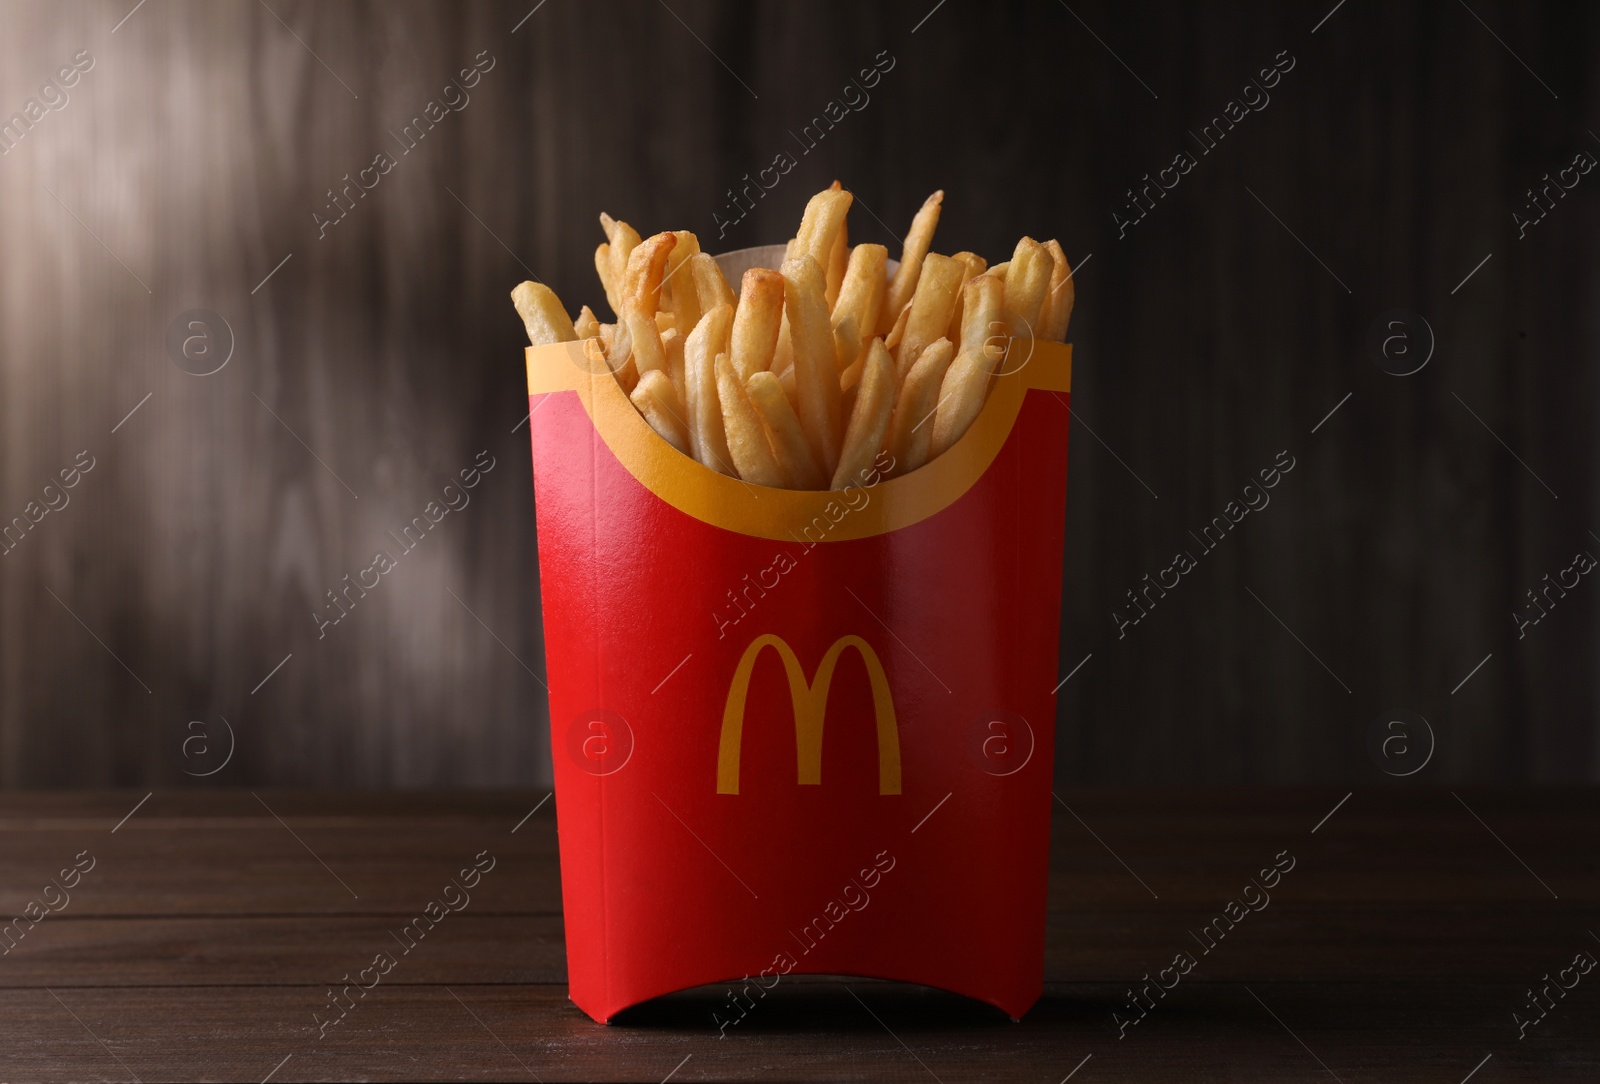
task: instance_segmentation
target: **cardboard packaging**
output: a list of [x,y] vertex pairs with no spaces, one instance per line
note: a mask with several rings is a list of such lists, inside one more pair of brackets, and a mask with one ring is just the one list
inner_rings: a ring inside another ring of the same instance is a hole
[[[527,349],[526,362],[570,998],[597,1022],[665,993],[720,982],[733,990],[708,1026],[728,1028],[789,974],[865,976],[926,984],[987,1002],[1020,1019],[1042,992],[1071,359],[1070,346],[1038,341],[1025,359],[1007,362],[974,426],[944,455],[900,478],[872,473],[842,492],[769,490],[716,472],[673,450],[646,425],[609,373],[592,373],[572,344]],[[742,264],[736,253],[723,264],[734,282]]]

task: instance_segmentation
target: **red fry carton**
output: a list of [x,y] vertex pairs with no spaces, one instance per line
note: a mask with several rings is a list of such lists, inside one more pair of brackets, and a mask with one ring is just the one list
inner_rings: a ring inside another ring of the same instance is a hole
[[980,416],[956,445],[918,470],[894,478],[887,456],[844,491],[787,491],[751,485],[679,454],[652,431],[608,372],[592,372],[573,343],[526,350],[545,640],[570,998],[597,1022],[665,993],[717,982],[734,987],[712,1026],[733,1024],[788,974],[857,975],[925,984],[987,1002],[1020,1019],[1042,992],[1071,359],[1070,346],[1040,341],[998,376]]

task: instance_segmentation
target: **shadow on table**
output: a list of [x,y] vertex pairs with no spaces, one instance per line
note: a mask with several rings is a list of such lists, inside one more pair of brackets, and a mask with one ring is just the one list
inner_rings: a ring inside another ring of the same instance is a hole
[[[931,987],[863,978],[806,976],[782,982],[763,995],[751,984],[749,997],[734,1001],[731,984],[700,987],[658,998],[618,1013],[611,1022],[614,1027],[674,1030],[717,1029],[726,1020],[728,1033],[757,1031],[772,1033],[893,1029],[897,1033],[919,1034],[1002,1029],[1017,1027],[999,1008]],[[1104,1014],[1106,1005],[1095,998],[1047,993],[1026,1015],[1020,1025],[1078,1023]]]

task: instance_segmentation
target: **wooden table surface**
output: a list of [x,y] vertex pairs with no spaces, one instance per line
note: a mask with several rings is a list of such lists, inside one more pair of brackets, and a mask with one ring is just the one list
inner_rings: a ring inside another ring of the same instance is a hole
[[[553,803],[541,793],[155,793],[64,793],[0,793],[0,916],[20,915],[33,899],[59,906],[0,958],[0,1080],[595,1079],[730,1079],[1128,1081],[1593,1081],[1600,1078],[1600,970],[1563,991],[1552,985],[1581,952],[1600,960],[1600,795],[1596,791],[1391,789],[1354,792],[1314,789],[1063,791],[1054,828],[1045,997],[1019,1024],[984,1006],[932,990],[863,980],[784,982],[723,1039],[710,1019],[723,990],[690,991],[631,1011],[609,1028],[594,1024],[567,1001]],[[487,849],[498,863],[462,912],[449,916],[322,1040],[312,1022],[333,987],[349,981],[469,856]],[[1284,850],[1296,861],[1262,908],[1203,956],[1190,935],[1240,893],[1252,873]],[[1122,1039],[1113,1018],[1132,984],[1189,947],[1200,963]],[[62,900],[45,886],[74,862],[93,865]],[[1529,987],[1551,986],[1542,1018],[1527,1007]],[[1515,1014],[1540,1021],[1519,1037]]]

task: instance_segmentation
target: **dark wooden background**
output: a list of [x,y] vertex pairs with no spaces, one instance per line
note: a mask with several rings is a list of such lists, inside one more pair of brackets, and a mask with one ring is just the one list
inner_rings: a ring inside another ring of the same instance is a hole
[[[1422,714],[1438,737],[1427,780],[1580,780],[1598,775],[1594,670],[1600,587],[1584,581],[1520,641],[1510,611],[1596,538],[1595,224],[1600,175],[1589,175],[1522,239],[1511,221],[1531,187],[1584,151],[1599,155],[1595,9],[1495,2],[1250,4],[940,4],[573,3],[418,3],[115,2],[0,6],[0,118],[83,49],[95,65],[0,161],[0,517],[9,522],[82,449],[96,466],[0,565],[0,785],[533,785],[548,776],[534,524],[518,327],[506,291],[533,271],[574,307],[601,298],[590,264],[603,208],[647,230],[692,227],[713,250],[728,186],[771,160],[882,49],[896,60],[877,88],[720,243],[726,249],[785,239],[810,193],[838,177],[858,194],[852,239],[892,242],[928,190],[948,192],[938,247],[1004,257],[1019,234],[1059,238],[1079,269],[1062,676],[1088,658],[1062,689],[1058,773],[1068,782],[1383,781],[1367,732],[1393,708]],[[483,449],[496,463],[475,491],[343,622],[320,639],[311,611]],[[1121,640],[1111,613],[1283,449],[1298,465],[1230,537]],[[1406,378],[1380,372],[1363,343],[1380,312],[1421,313],[1438,339],[1428,367]],[[237,340],[227,367],[204,378],[179,370],[164,345],[169,324],[190,308],[217,313]],[[1285,49],[1296,65],[1209,156],[1191,136]],[[495,66],[411,154],[391,136],[485,49]],[[1185,150],[1200,161],[1124,240],[1113,223],[1129,187]],[[322,239],[314,222],[331,188],[385,150],[399,163]]]

